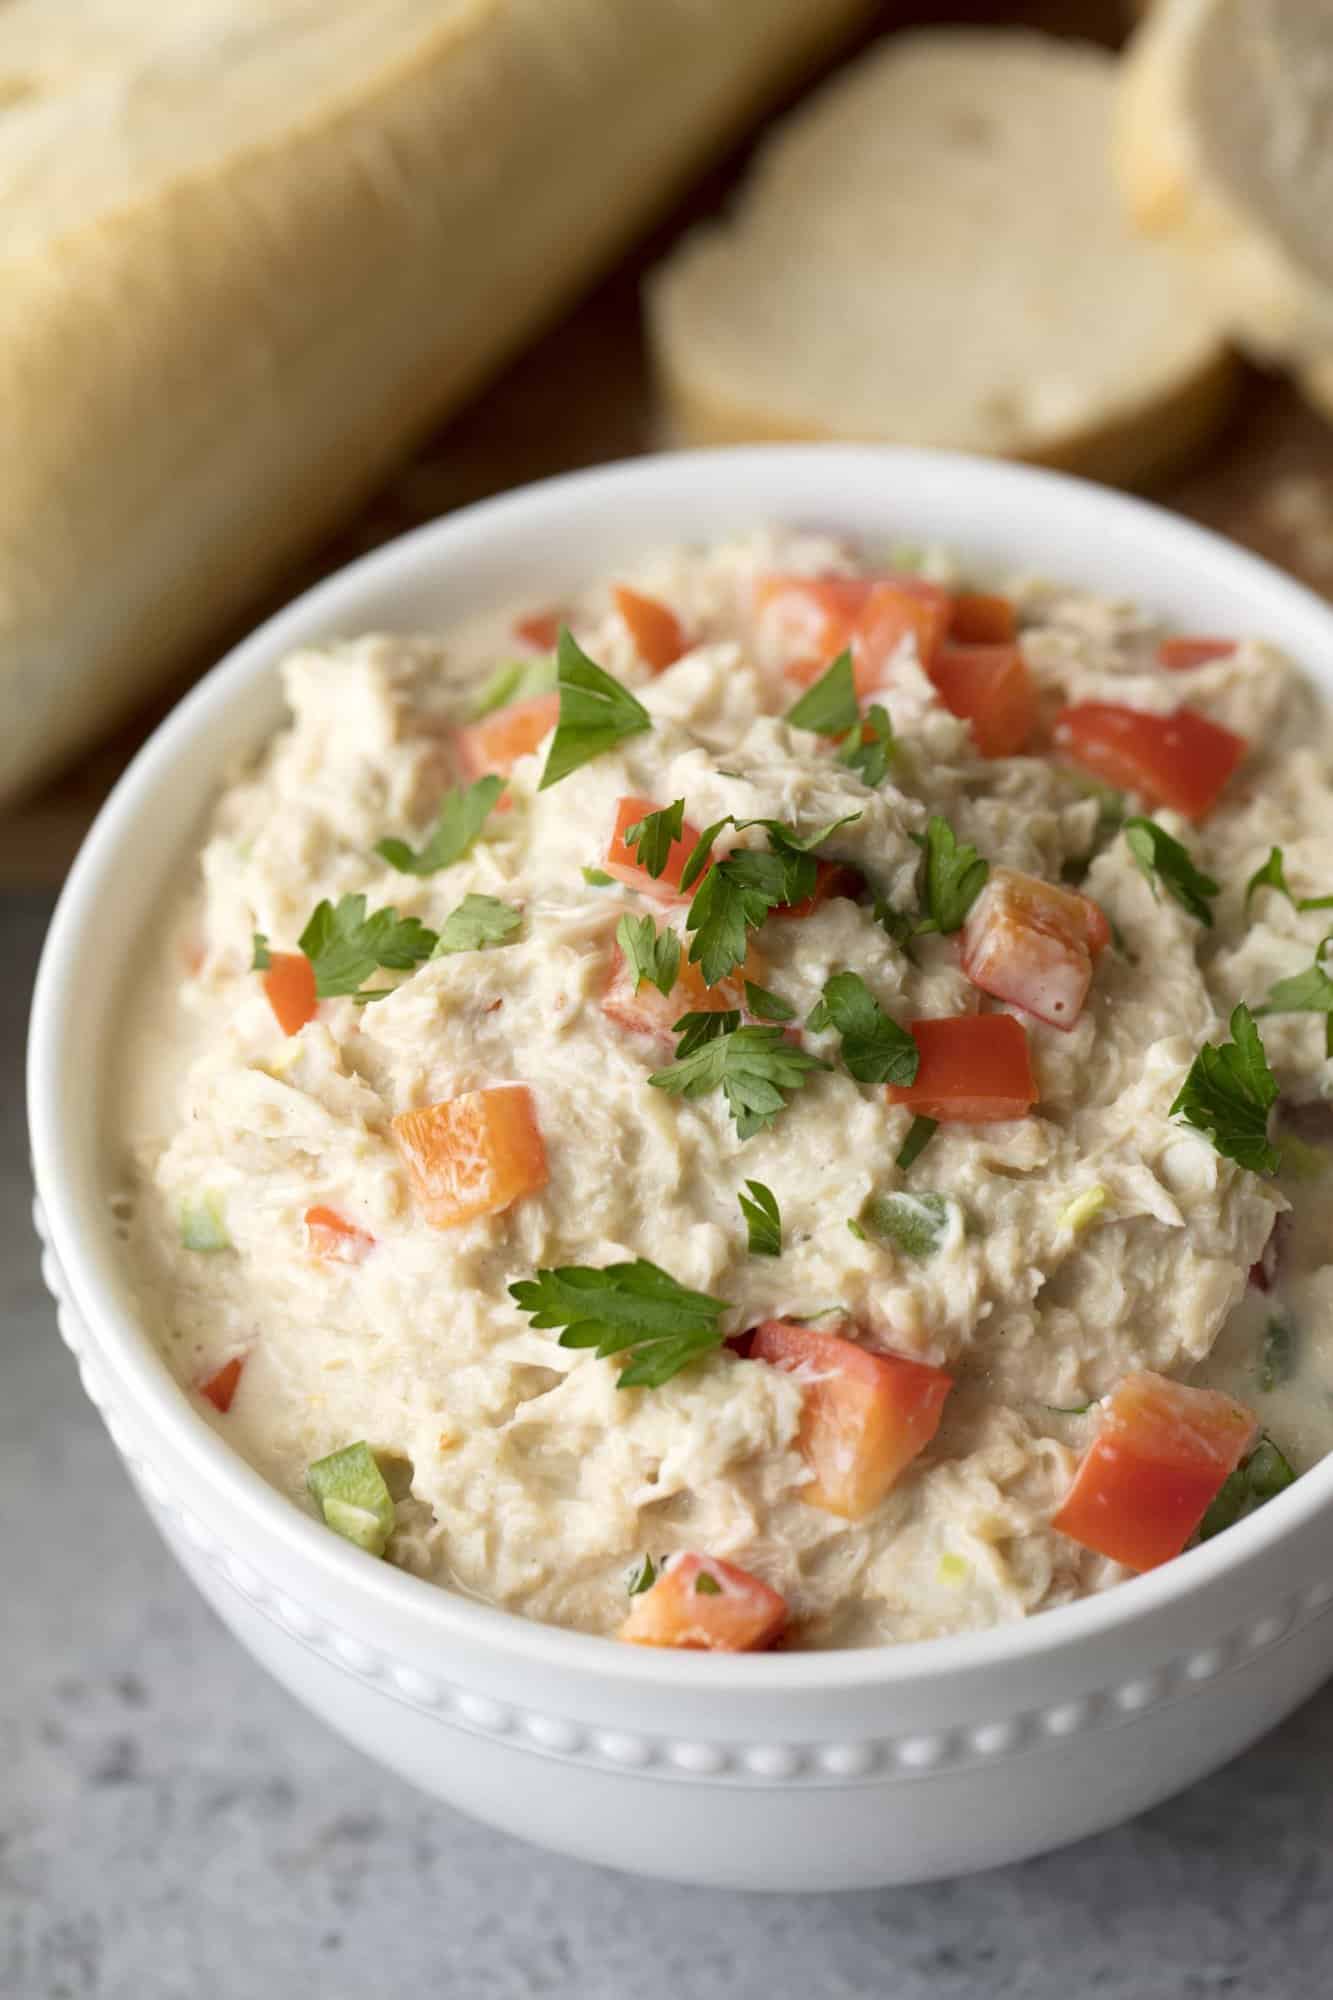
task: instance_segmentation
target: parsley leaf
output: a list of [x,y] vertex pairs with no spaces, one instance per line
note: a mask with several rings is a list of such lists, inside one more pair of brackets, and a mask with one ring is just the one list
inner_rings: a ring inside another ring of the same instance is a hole
[[744,980],[745,1003],[748,1011],[758,1019],[773,1022],[789,1022],[795,1018],[796,1010],[792,1005],[779,996],[749,980]]
[[1328,1055],[1333,1058],[1333,981],[1323,968],[1322,959],[1333,943],[1333,933],[1322,940],[1316,951],[1314,963],[1304,971],[1279,981],[1271,988],[1267,1002],[1255,1011],[1260,1016],[1292,1012],[1308,1012],[1323,1013],[1326,1018],[1325,1048]]
[[389,906],[367,916],[365,895],[345,895],[335,906],[326,899],[319,903],[299,938],[299,948],[311,961],[315,974],[317,996],[324,998],[353,994],[363,1001],[387,996],[389,987],[363,994],[359,990],[375,969],[408,970],[431,955],[437,943],[436,934],[414,918],[399,919],[396,910]]
[[722,1035],[734,1032],[740,1025],[741,1017],[738,1010],[690,1011],[673,1024],[673,1031],[680,1036],[675,1055],[678,1061],[691,1054],[698,1048]]
[[426,876],[453,864],[469,852],[504,789],[504,780],[498,776],[484,776],[465,791],[453,787],[446,794],[434,829],[424,846],[416,852],[405,842],[394,838],[383,839],[375,844],[374,852],[399,871],[416,876]]
[[725,825],[734,825],[739,832],[758,825],[768,832],[769,850],[737,848],[711,866],[696,892],[686,918],[686,928],[694,934],[688,958],[700,965],[706,985],[712,987],[746,959],[749,930],[759,927],[773,908],[802,902],[816,887],[817,871],[811,852],[843,826],[860,818],[858,811],[804,835],[782,821],[763,819],[738,821],[728,815],[704,831],[684,867],[681,886],[687,890],[707,865],[714,840]]
[[1202,924],[1211,928],[1213,921],[1211,901],[1219,892],[1219,884],[1196,867],[1187,849],[1154,820],[1137,815],[1124,821],[1124,836],[1132,854],[1156,895],[1155,874],[1174,899]]
[[584,866],[581,871],[586,885],[593,887],[601,887],[614,885],[615,878],[603,870],[592,867]]
[[553,656],[508,662],[497,667],[478,690],[468,708],[467,720],[475,721],[500,708],[550,692],[556,686],[556,665]]
[[638,821],[626,827],[623,837],[625,844],[635,850],[637,860],[655,880],[660,877],[666,865],[672,845],[682,838],[684,807],[684,799],[677,799],[670,806],[648,814]]
[[665,997],[669,995],[677,980],[680,962],[680,939],[675,930],[666,925],[659,936],[652,916],[635,917],[627,914],[621,918],[616,931],[617,942],[634,979],[634,992],[645,978]]
[[559,719],[538,789],[545,790],[631,735],[652,729],[652,717],[631,692],[585,655],[567,628],[561,628],[557,656],[557,683],[560,695]]
[[252,935],[253,952],[250,970],[255,971],[263,971],[271,968],[271,953],[268,940],[265,934],[255,931]]
[[446,918],[432,956],[436,958],[457,953],[501,946],[512,941],[521,924],[521,913],[517,908],[491,896],[469,893],[458,907]]
[[1206,1540],[1229,1527],[1293,1483],[1296,1475],[1288,1460],[1268,1436],[1264,1435],[1251,1453],[1228,1478],[1207,1511],[1199,1529],[1200,1540]]
[[791,725],[824,735],[840,737],[856,725],[859,716],[851,652],[845,650],[837,656],[819,679],[812,684],[788,712],[785,719]]
[[947,934],[959,930],[989,875],[989,863],[970,845],[960,846],[947,820],[932,814],[924,837],[915,837],[925,852],[925,916],[916,926],[917,933],[936,932]]
[[807,1023],[814,1029],[832,1024],[842,1038],[841,1058],[850,1074],[860,1082],[909,1085],[915,1081],[920,1059],[915,1039],[886,1014],[862,978],[853,971],[835,973],[824,985],[823,996]]
[[782,1228],[779,1206],[770,1189],[763,1183],[753,1179],[745,1181],[749,1194],[738,1193],[738,1202],[747,1225],[749,1251],[752,1255],[779,1256],[782,1250]]
[[1267,1138],[1268,1113],[1279,1092],[1267,1062],[1262,1041],[1249,1009],[1242,1002],[1230,1017],[1231,1042],[1200,1048],[1168,1115],[1180,1115],[1185,1123],[1207,1135],[1218,1152],[1255,1172],[1275,1173],[1281,1160],[1277,1149]]
[[1285,897],[1298,912],[1305,912],[1333,907],[1333,895],[1298,898],[1289,887],[1285,875],[1283,849],[1273,845],[1266,861],[1256,870],[1247,883],[1244,908],[1248,912],[1253,895],[1262,887],[1272,888]]
[[694,1587],[695,1594],[712,1595],[721,1595],[721,1586],[713,1575],[705,1570],[700,1570],[696,1575]]
[[603,1268],[576,1266],[539,1269],[534,1278],[510,1284],[508,1292],[537,1329],[564,1328],[558,1344],[567,1348],[594,1348],[600,1358],[629,1353],[629,1363],[618,1376],[617,1387],[659,1387],[690,1363],[721,1346],[724,1337],[718,1321],[727,1303],[682,1287],[661,1268],[641,1258]]
[[786,1094],[802,1087],[811,1071],[825,1069],[829,1066],[785,1041],[779,1026],[737,1026],[716,1034],[679,1057],[671,1066],[648,1077],[650,1085],[692,1100],[721,1087],[742,1142],[771,1125],[786,1106]]
[[850,730],[838,761],[857,772],[867,787],[875,788],[883,783],[897,750],[897,744],[891,720],[886,710],[880,704],[873,704],[860,725]]
[[645,1554],[639,1567],[630,1573],[626,1586],[628,1595],[632,1597],[643,1594],[651,1588],[657,1577],[657,1570],[650,1555]]
[[933,1137],[938,1125],[938,1120],[918,1115],[913,1118],[903,1145],[896,1158],[896,1167],[905,1172],[912,1166]]

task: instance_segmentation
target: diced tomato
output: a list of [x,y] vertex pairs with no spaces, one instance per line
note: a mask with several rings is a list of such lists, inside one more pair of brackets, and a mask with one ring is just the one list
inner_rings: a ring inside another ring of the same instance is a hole
[[916,1080],[910,1085],[886,1085],[889,1102],[909,1107],[914,1114],[943,1122],[996,1122],[1024,1116],[1038,1097],[1027,1033],[1014,1016],[999,1013],[923,1019],[908,1024],[921,1056]]
[[229,1411],[245,1364],[245,1355],[233,1357],[205,1379],[197,1382],[196,1386],[199,1394],[209,1401],[220,1413],[225,1414]]
[[930,673],[949,624],[952,598],[943,588],[916,578],[900,578],[873,584],[858,619],[852,641],[857,696],[866,696],[882,686],[886,667],[905,637],[912,637],[920,664]]
[[862,698],[882,686],[885,666],[903,639],[911,635],[923,665],[929,666],[948,626],[951,598],[943,588],[914,577],[872,579],[836,576],[817,578],[777,574],[761,578],[756,586],[756,604],[762,611],[771,605],[800,656],[786,669],[793,678],[806,682],[816,679],[842,650],[852,648],[856,691]]
[[639,655],[657,673],[675,662],[687,648],[681,625],[673,612],[658,600],[641,594],[626,586],[616,586],[613,593],[617,610],[625,623]]
[[634,1644],[694,1650],[736,1652],[764,1650],[780,1636],[789,1616],[785,1598],[743,1568],[717,1558],[685,1553],[669,1558],[648,1590],[632,1599],[630,1612],[619,1631],[620,1639]]
[[1144,1370],[1123,1379],[1101,1411],[1097,1434],[1052,1525],[1077,1542],[1135,1570],[1145,1571],[1179,1554],[1199,1526],[1209,1505],[1251,1446],[1258,1425],[1251,1411],[1220,1392],[1183,1385]]
[[840,1334],[775,1319],[756,1328],[750,1350],[752,1358],[803,1375],[803,1401],[797,1448],[814,1474],[814,1482],[799,1489],[804,1499],[846,1519],[860,1519],[878,1505],[906,1468],[935,1436],[953,1379],[939,1369],[905,1359],[872,1352]]
[[1014,756],[1025,748],[1039,720],[1036,687],[1017,644],[945,644],[940,648],[930,668],[930,677],[941,700],[953,715],[970,722],[979,753],[988,758]]
[[1169,669],[1189,669],[1232,654],[1237,649],[1234,640],[1215,637],[1193,636],[1179,636],[1160,641],[1157,654],[1159,665]]
[[1095,961],[1110,934],[1103,912],[1089,898],[1016,871],[996,867],[970,911],[959,938],[962,970],[981,990],[1017,1006],[1058,1028],[1073,1029],[1086,997]]
[[1246,740],[1187,707],[1163,716],[1109,703],[1084,703],[1067,708],[1055,719],[1054,743],[1074,762],[1109,784],[1142,794],[1149,802],[1176,810],[1190,820],[1199,820],[1209,811],[1248,749]]
[[288,953],[271,954],[270,964],[263,974],[264,991],[283,1034],[293,1035],[315,1016],[318,1005],[315,972],[310,959],[302,952]]
[[682,823],[682,836],[671,844],[663,872],[655,879],[638,860],[636,850],[627,844],[624,837],[627,828],[660,809],[652,800],[636,797],[623,797],[617,803],[616,820],[603,864],[604,870],[631,887],[665,900],[680,900],[680,882],[684,866],[699,838],[699,833],[688,821]]
[[317,1205],[306,1209],[304,1217],[307,1248],[316,1255],[344,1262],[360,1262],[375,1245],[375,1239],[326,1206]]
[[417,1202],[430,1225],[438,1229],[452,1228],[474,1218],[500,1212],[524,1196],[544,1188],[549,1178],[546,1152],[529,1089],[523,1085],[508,1085],[477,1090],[396,1116],[390,1121],[394,1142],[407,1167]]
[[864,879],[856,868],[835,861],[817,860],[816,865],[816,883],[810,895],[793,904],[774,907],[770,914],[774,919],[799,919],[807,917],[826,902],[839,897],[855,899],[864,888]]
[[1017,637],[1017,618],[1013,604],[1005,596],[979,593],[960,593],[953,598],[948,637],[960,643],[984,645],[1011,643]]
[[620,1026],[636,1033],[650,1034],[664,1042],[671,1042],[673,1024],[688,1012],[744,1011],[744,979],[761,985],[768,969],[760,956],[752,947],[741,969],[709,988],[699,967],[684,956],[684,945],[678,977],[667,996],[645,979],[635,992],[623,952],[615,945],[611,973],[600,1001],[604,1012]]
[[540,652],[549,653],[556,649],[563,619],[558,611],[548,610],[521,617],[515,621],[513,628],[516,637],[525,644]]
[[514,703],[453,731],[454,751],[463,776],[470,782],[488,774],[506,774],[520,757],[534,753],[557,724],[561,697],[554,691]]

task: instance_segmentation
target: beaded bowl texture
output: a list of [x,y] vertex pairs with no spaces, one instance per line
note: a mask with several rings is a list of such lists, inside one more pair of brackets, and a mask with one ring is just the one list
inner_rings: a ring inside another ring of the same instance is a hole
[[1110,595],[1140,598],[1183,627],[1254,632],[1286,649],[1333,694],[1333,610],[1263,563],[1146,504],[1046,472],[946,455],[861,447],[779,446],[658,457],[549,482],[448,518],[366,558],[297,601],[230,655],[159,728],[102,811],[64,890],[39,972],[30,1044],[29,1099],[44,1273],[83,1382],[161,1533],[224,1622],[290,1692],[361,1748],[429,1792],[523,1836],[595,1861],[677,1879],[764,1889],[832,1889],[943,1876],[1029,1855],[1115,1823],[1213,1768],[1279,1719],[1333,1668],[1333,1462],[1318,1467],[1248,1520],[1153,1574],[1016,1626],[890,1649],[737,1657],[658,1653],[538,1626],[457,1597],[366,1556],[290,1506],[203,1424],[171,1378],[129,1303],[111,1208],[103,1093],[130,956],[226,769],[281,720],[275,663],[297,645],[365,630],[422,630],[525,593],[537,600],[667,542],[709,540],[767,519],[816,524],[872,543],[938,539],[985,568],[1038,570]]

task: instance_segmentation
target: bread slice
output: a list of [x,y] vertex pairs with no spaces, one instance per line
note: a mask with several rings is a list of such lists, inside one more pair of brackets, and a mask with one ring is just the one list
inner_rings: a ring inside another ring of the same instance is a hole
[[879,439],[1016,456],[1136,484],[1202,440],[1223,410],[1232,370],[1216,321],[1171,252],[1137,242],[1125,220],[1106,162],[1116,62],[1098,49],[1016,30],[907,33],[880,42],[785,121],[760,153],[732,217],[691,234],[652,279],[647,297],[653,346],[674,431],[693,442],[769,437]]
[[869,5],[862,0],[308,0],[10,0],[0,11],[0,528],[0,798],[91,735],[345,515],[400,454],[550,316],[762,99]]
[[1263,358],[1316,366],[1333,352],[1333,7],[1328,0],[1158,0],[1128,51],[1115,124],[1116,168],[1137,225],[1189,257],[1198,284],[1242,342]]

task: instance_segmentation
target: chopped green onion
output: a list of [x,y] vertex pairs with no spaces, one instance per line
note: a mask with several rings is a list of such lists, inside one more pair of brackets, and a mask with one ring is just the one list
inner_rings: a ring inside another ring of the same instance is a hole
[[215,1253],[231,1249],[233,1245],[226,1223],[223,1198],[214,1191],[205,1191],[196,1200],[185,1202],[181,1207],[179,1221],[181,1244],[188,1250],[204,1253]]

